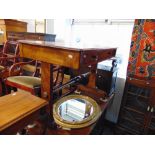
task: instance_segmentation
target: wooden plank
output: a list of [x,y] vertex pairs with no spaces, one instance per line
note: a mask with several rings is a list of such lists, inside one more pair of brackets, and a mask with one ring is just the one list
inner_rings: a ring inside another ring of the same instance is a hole
[[25,92],[17,92],[12,94],[11,94],[1,97],[0,98],[0,131],[4,130],[5,129],[15,123],[29,115],[41,108],[47,105],[47,101],[44,100],[38,97],[34,96],[29,93]]

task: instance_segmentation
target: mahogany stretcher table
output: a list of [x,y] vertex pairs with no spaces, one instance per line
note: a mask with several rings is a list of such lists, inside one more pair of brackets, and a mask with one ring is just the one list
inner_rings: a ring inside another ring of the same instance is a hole
[[[19,42],[20,52],[20,56],[32,59],[41,61],[41,91],[42,97],[48,99],[50,104],[52,101],[52,93],[53,87],[52,83],[53,79],[53,74],[52,70],[53,68],[53,64],[62,66],[74,69],[79,69],[82,67],[88,67],[89,65],[90,69],[93,65],[97,65],[97,63],[115,56],[116,50],[116,48],[105,48],[97,47],[99,48],[87,47],[81,47],[76,45],[63,43],[53,42],[36,41],[24,40],[20,40]],[[90,78],[93,79],[94,81],[94,78]]]
[[20,52],[20,56],[23,57],[41,61],[41,94],[42,98],[46,99],[49,101],[50,111],[50,115],[52,114],[53,98],[52,100],[53,92],[53,65],[58,65],[78,70],[79,69],[85,67],[91,68],[90,69],[91,73],[89,77],[88,87],[90,88],[94,88],[95,86],[96,70],[97,63],[98,63],[105,60],[115,56],[116,52],[116,48],[95,47],[78,46],[74,44],[68,43],[51,42],[37,41],[24,40],[20,40],[19,43]]
[[32,95],[30,93],[24,92],[19,91],[19,92],[14,93],[1,97],[0,98],[0,134],[15,134],[20,130],[24,129],[27,125],[38,119],[40,115],[40,110],[46,106],[48,104],[46,100],[40,98]]

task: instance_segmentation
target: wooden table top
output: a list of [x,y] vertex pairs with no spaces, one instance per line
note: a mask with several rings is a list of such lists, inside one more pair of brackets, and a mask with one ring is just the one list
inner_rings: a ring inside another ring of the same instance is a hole
[[51,47],[59,49],[63,49],[75,51],[90,51],[94,50],[101,51],[109,49],[117,49],[113,47],[93,46],[95,45],[81,44],[76,43],[64,42],[53,42],[43,41],[27,40],[18,40],[19,44],[20,43],[26,44],[39,46],[46,47]]
[[49,64],[53,64],[71,68],[76,69],[78,69],[82,67],[87,67],[91,65],[96,65],[97,63],[115,56],[117,48],[105,47],[93,47],[93,45],[85,46],[87,45],[80,45],[69,43],[51,42],[41,41],[23,40],[19,40],[20,56],[23,57],[41,61]]
[[6,96],[0,97],[0,131],[4,130],[5,129],[13,124],[29,115],[43,107],[47,105],[48,104],[47,101],[35,96],[31,95],[30,93],[24,92],[20,91],[22,92],[18,92],[7,95]]

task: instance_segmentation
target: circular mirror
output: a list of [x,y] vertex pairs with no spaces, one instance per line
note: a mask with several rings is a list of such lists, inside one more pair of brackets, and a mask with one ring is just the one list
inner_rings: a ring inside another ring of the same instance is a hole
[[96,101],[91,98],[87,96],[79,95],[70,95],[61,99],[57,102],[54,104],[53,113],[56,123],[63,127],[68,128],[80,128],[85,127],[90,125],[96,121],[100,115],[100,109]]

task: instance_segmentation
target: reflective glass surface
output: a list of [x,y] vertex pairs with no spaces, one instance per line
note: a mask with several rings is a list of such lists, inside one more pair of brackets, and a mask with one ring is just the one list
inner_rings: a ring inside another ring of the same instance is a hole
[[62,102],[58,108],[58,112],[60,116],[63,120],[65,120],[69,122],[77,122],[82,121],[87,118],[91,115],[92,115],[93,111],[94,111],[93,106],[89,101],[82,99],[70,99],[66,101]]

